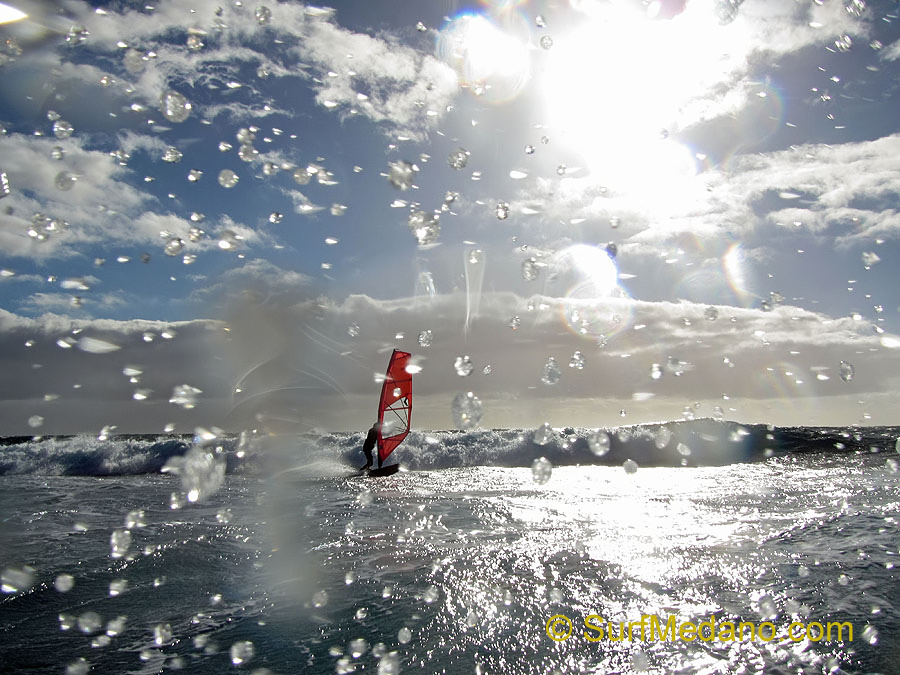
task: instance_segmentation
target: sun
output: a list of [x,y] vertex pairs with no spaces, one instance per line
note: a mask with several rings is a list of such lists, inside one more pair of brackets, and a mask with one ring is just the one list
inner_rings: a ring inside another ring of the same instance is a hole
[[664,187],[673,181],[689,178],[697,173],[697,159],[691,150],[673,138],[673,131],[686,122],[684,107],[693,99],[708,94],[712,85],[721,80],[727,67],[717,56],[724,36],[711,11],[705,11],[701,2],[697,11],[687,11],[671,20],[654,20],[629,5],[605,4],[603,11],[593,11],[577,29],[556,40],[548,53],[540,87],[551,127],[568,147],[580,152],[591,174],[609,186],[627,190]]

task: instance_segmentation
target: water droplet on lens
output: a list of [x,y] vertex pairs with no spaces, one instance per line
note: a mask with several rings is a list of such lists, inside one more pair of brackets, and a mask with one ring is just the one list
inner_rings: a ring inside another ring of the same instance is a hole
[[537,428],[533,434],[533,442],[538,445],[545,445],[555,436],[552,428],[548,422],[544,422],[541,426]]
[[576,351],[572,356],[569,362],[569,367],[575,369],[580,370],[584,369],[586,363],[584,355],[580,351]]
[[448,162],[451,168],[458,170],[464,169],[468,161],[468,153],[464,148],[460,148],[451,152],[448,157]]
[[535,258],[531,257],[522,262],[522,276],[527,281],[535,281],[539,276],[541,267]]
[[546,23],[545,19],[543,15],[537,15],[535,18],[535,24],[538,28],[542,28],[546,27]]
[[168,146],[165,151],[162,157],[162,160],[169,163],[177,163],[183,158],[183,154],[178,149],[173,146]]
[[110,538],[111,551],[110,556],[116,559],[121,558],[125,556],[131,543],[131,532],[126,529],[118,529],[113,531]]
[[259,6],[255,11],[255,17],[258,24],[263,25],[270,23],[272,13],[268,7],[264,6]]
[[589,448],[594,455],[599,456],[606,455],[610,449],[610,439],[608,434],[602,430],[598,430],[593,432],[588,436],[587,440]]
[[169,90],[163,93],[160,98],[159,104],[159,108],[165,118],[172,122],[177,123],[185,121],[189,116],[192,109],[191,103],[180,93]]
[[455,426],[459,429],[467,430],[475,428],[480,422],[483,416],[483,405],[479,398],[471,392],[457,394],[454,398],[452,402],[451,410]]
[[259,151],[249,144],[242,144],[238,151],[238,155],[241,160],[245,162],[252,162],[259,156]]
[[428,30],[426,26],[423,22],[419,21],[416,25],[416,30],[419,32],[425,32]]
[[28,425],[32,428],[38,428],[44,424],[44,418],[39,415],[31,415],[27,421]]
[[53,133],[56,138],[61,139],[69,138],[74,133],[74,127],[67,121],[60,119],[53,123]]
[[850,382],[853,378],[855,373],[855,368],[851,363],[844,361],[840,361],[840,376],[842,380],[846,382]]
[[249,641],[239,641],[232,645],[229,652],[232,664],[236,666],[244,664],[252,659],[255,654],[255,649],[253,643]]
[[218,176],[218,181],[221,186],[225,188],[232,188],[239,182],[239,176],[234,171],[227,169],[223,169]]
[[325,606],[328,602],[328,593],[324,590],[320,590],[314,594],[312,600],[315,607],[319,608]]
[[175,237],[170,237],[166,243],[164,249],[165,254],[169,256],[177,256],[181,254],[184,248],[184,242],[181,238]]
[[67,171],[61,171],[56,176],[54,182],[58,190],[65,191],[70,191],[74,186],[78,179],[75,175]]
[[424,330],[419,333],[417,340],[419,345],[423,347],[428,347],[432,345],[433,339],[433,335],[431,330]]
[[508,218],[509,212],[509,204],[503,202],[499,202],[496,206],[495,210],[496,216],[499,220],[504,220]]
[[[413,184],[415,173],[419,170],[416,166],[404,161],[398,161],[389,163],[388,179],[392,186],[396,188],[404,191],[410,188]],[[295,171],[295,181],[297,178]]]
[[548,50],[552,48],[553,42],[552,38],[549,35],[545,35],[540,38],[540,45],[543,49]]
[[639,467],[637,463],[633,460],[629,459],[623,463],[623,468],[628,475],[636,473]]
[[516,331],[520,327],[521,323],[521,317],[515,316],[510,319],[508,324],[511,329]]
[[533,462],[531,467],[533,480],[538,484],[545,484],[550,479],[552,472],[552,463],[544,457],[540,457]]
[[528,144],[530,145],[526,145],[524,150],[526,154],[533,154],[535,150],[533,145]]
[[472,374],[474,367],[468,354],[463,356],[457,357],[454,363],[454,367],[458,375],[462,377],[468,376]]
[[399,644],[407,644],[411,641],[412,637],[412,633],[410,629],[406,627],[402,627],[398,632],[397,637]]
[[25,566],[20,568],[8,567],[4,569],[0,575],[0,591],[7,594],[16,593],[26,590],[32,586],[34,578],[35,569],[29,566]]
[[413,233],[416,237],[420,246],[430,245],[436,241],[440,233],[439,217],[435,214],[431,214],[420,210],[416,210],[411,213],[408,220],[408,224]]
[[561,372],[555,360],[556,359],[550,356],[544,366],[541,380],[544,384],[551,385],[555,385],[559,380],[561,376]]

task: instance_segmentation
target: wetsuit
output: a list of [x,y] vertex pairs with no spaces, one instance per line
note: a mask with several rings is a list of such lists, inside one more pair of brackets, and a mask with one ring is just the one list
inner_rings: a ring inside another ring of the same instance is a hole
[[367,460],[366,468],[372,467],[373,459],[372,450],[375,446],[377,442],[377,431],[375,427],[372,427],[368,433],[362,448]]

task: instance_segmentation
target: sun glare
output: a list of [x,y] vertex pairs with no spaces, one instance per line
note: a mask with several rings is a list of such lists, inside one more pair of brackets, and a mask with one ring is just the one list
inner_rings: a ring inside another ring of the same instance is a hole
[[508,14],[505,23],[501,28],[484,16],[476,14],[464,14],[455,18],[439,33],[437,41],[437,54],[442,60],[456,71],[460,84],[470,87],[477,94],[493,102],[509,100],[519,93],[530,78],[530,61],[528,47],[528,28],[518,14]]
[[689,150],[669,137],[683,122],[683,107],[721,77],[725,66],[719,61],[721,30],[715,32],[713,13],[704,11],[687,12],[671,20],[652,20],[628,7],[610,5],[605,12],[591,12],[582,26],[566,36],[560,36],[549,53],[542,88],[552,128],[559,131],[564,141],[582,153],[591,173],[606,184],[623,189],[653,189],[697,174],[696,161]]
[[7,24],[27,18],[27,14],[15,8],[0,2],[0,25]]

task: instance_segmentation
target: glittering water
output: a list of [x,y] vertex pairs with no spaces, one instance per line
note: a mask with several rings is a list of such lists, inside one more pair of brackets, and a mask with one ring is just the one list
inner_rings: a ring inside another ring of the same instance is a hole
[[[822,672],[836,666],[852,672],[893,672],[898,619],[896,520],[900,503],[897,479],[878,454],[788,456],[761,463],[699,468],[642,468],[630,476],[621,467],[567,466],[533,469],[482,466],[402,473],[382,481],[351,478],[338,466],[316,477],[299,467],[270,478],[230,474],[214,498],[173,511],[168,504],[178,479],[159,475],[108,478],[20,476],[1,477],[4,579],[21,586],[0,601],[1,669],[55,673],[89,666],[95,672],[148,672],[175,667],[210,674],[240,666],[283,672],[329,673],[352,666],[398,672],[610,672],[643,665],[647,672]],[[780,631],[792,620],[853,622],[854,642],[586,641],[579,628],[590,613],[614,622],[640,620],[641,614],[676,615],[680,621],[771,621]],[[577,630],[567,641],[553,642],[544,630],[549,617],[561,614],[573,619]]]

